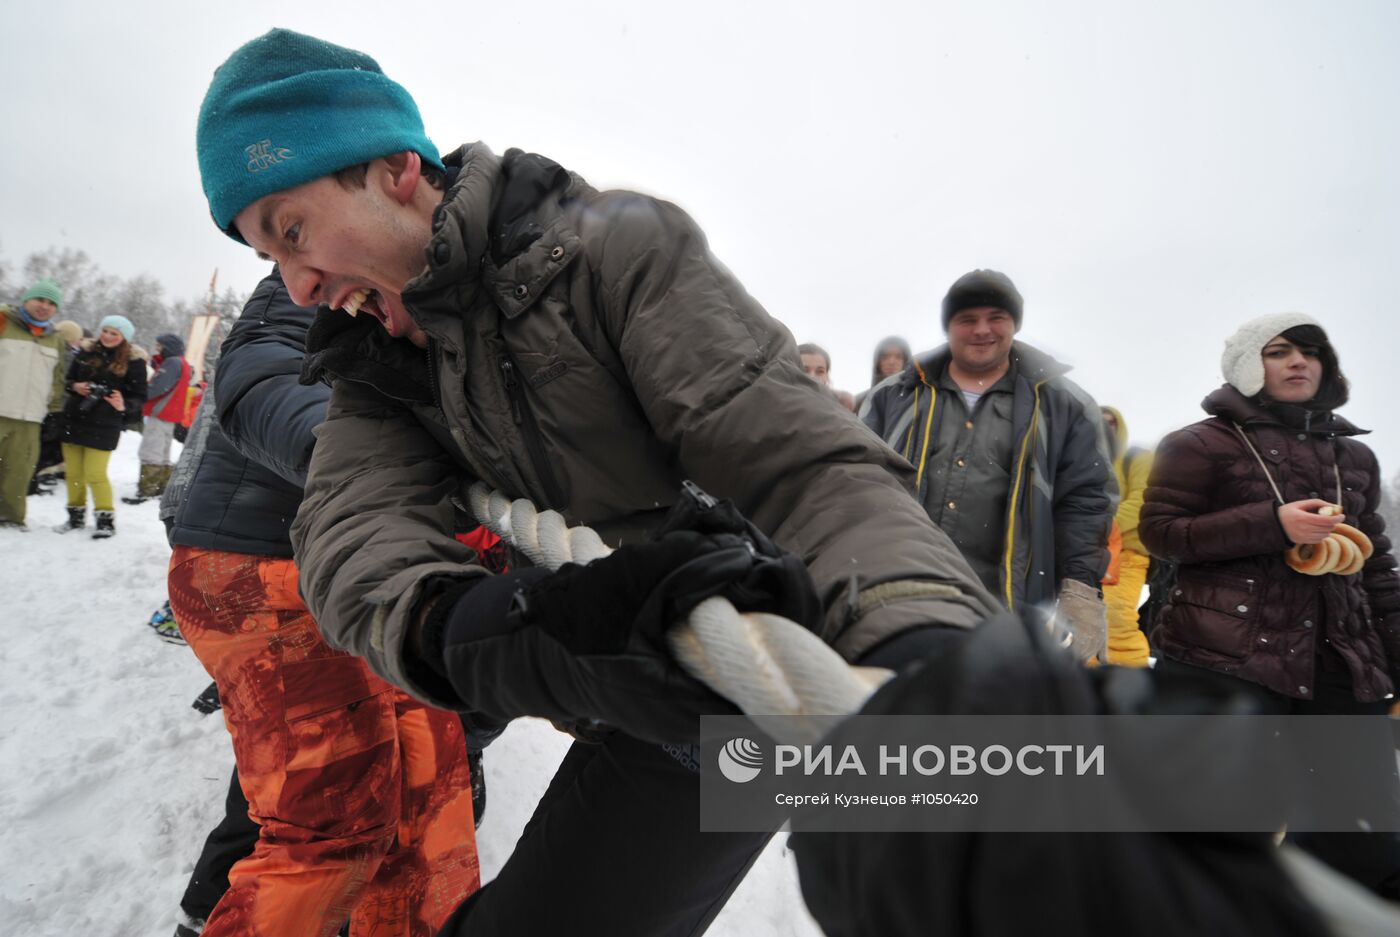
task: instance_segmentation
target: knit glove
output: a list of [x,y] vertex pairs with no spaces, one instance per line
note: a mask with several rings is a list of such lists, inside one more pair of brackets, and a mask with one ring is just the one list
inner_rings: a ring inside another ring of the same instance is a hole
[[1107,660],[1107,611],[1101,591],[1078,580],[1066,579],[1061,582],[1056,608],[1055,617],[1058,624],[1069,631],[1069,649],[1083,663]]

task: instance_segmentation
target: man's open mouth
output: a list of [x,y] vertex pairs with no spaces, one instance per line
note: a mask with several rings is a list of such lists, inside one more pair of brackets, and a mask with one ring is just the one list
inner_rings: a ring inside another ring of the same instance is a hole
[[[352,317],[356,316],[364,305],[372,296],[376,296],[375,291],[365,288],[361,288],[349,296],[341,306],[342,310]],[[376,307],[367,311],[377,312],[377,303]]]

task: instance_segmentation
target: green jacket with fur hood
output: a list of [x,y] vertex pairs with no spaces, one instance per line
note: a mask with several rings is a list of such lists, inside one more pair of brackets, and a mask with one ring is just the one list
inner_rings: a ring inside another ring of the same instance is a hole
[[901,630],[928,623],[972,626],[997,607],[952,546],[910,499],[908,466],[800,372],[793,339],[711,254],[695,222],[674,205],[628,192],[599,192],[546,158],[511,150],[501,158],[475,143],[447,158],[453,177],[434,218],[426,269],[403,290],[404,304],[431,341],[428,352],[387,336],[372,318],[322,311],[309,336],[304,380],[329,379],[333,387],[328,416],[321,426],[303,504],[292,531],[303,595],[328,641],[367,659],[377,672],[429,702],[451,705],[408,677],[402,648],[414,610],[429,579],[487,575],[451,534],[468,487],[476,479],[594,528],[612,545],[648,537],[689,478],[715,496],[731,498],[761,529],[807,562],[827,610],[822,635],[851,660]]

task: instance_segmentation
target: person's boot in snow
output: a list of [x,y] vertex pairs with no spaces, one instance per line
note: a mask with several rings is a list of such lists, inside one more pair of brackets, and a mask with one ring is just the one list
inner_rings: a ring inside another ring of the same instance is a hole
[[207,715],[219,710],[221,705],[217,683],[213,682],[193,701],[192,707],[201,713]]
[[55,532],[60,533],[67,533],[76,530],[80,530],[85,527],[86,507],[73,507],[71,506],[67,508],[68,518],[66,522],[54,527]]
[[96,529],[92,535],[93,539],[103,539],[112,537],[115,533],[114,520],[115,516],[113,511],[99,511],[95,511]]
[[141,464],[136,496],[122,496],[122,502],[128,504],[139,504],[158,496],[161,490],[160,481],[160,473],[162,466],[154,464]]
[[182,645],[187,644],[180,631],[167,599],[163,604],[149,619],[148,623],[158,637],[167,642]]

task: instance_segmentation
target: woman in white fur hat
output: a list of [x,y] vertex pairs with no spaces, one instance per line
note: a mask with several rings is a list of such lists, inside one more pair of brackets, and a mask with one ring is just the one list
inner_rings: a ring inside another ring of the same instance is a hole
[[[1282,714],[1384,714],[1400,684],[1400,580],[1379,513],[1381,474],[1373,452],[1356,438],[1366,433],[1337,414],[1350,393],[1336,353],[1321,325],[1303,314],[1287,313],[1250,320],[1226,341],[1221,367],[1227,383],[1202,402],[1211,417],[1168,436],[1159,448],[1140,520],[1139,535],[1153,555],[1177,564],[1177,581],[1152,633],[1161,669],[1207,670],[1247,684],[1259,693],[1265,711]],[[1400,836],[1343,833],[1298,837],[1299,844],[1386,897],[1400,901]],[[1396,786],[1394,754],[1386,743],[1371,765],[1330,765],[1331,769],[1369,773],[1394,816],[1372,817],[1372,829],[1400,830],[1400,786]]]

